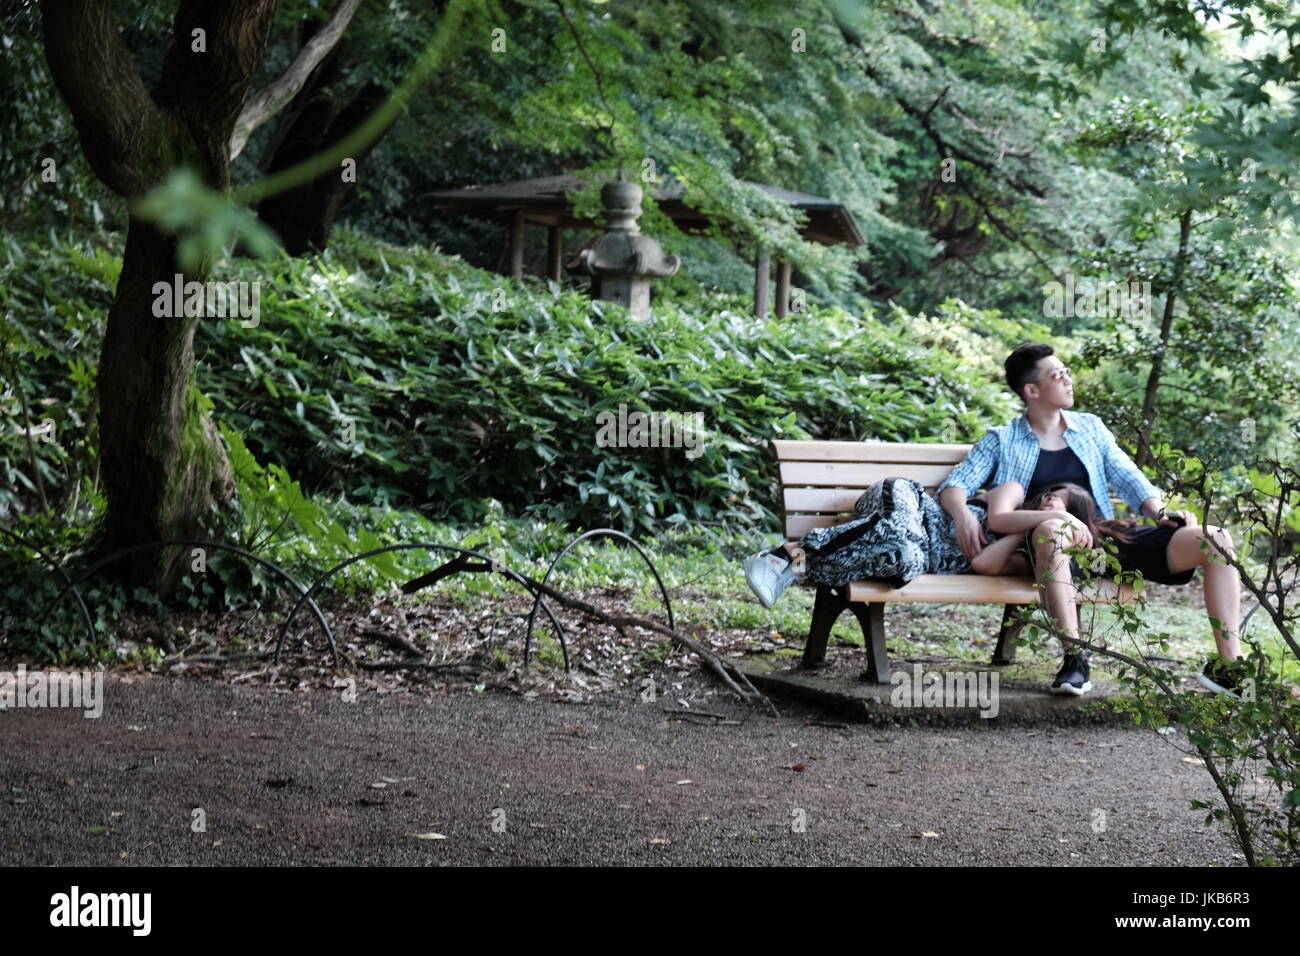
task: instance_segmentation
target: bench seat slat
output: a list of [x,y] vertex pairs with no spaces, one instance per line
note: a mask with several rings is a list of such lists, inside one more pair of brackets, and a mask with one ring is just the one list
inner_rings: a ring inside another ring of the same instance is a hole
[[[923,574],[916,577],[901,589],[896,589],[883,582],[869,581],[852,582],[849,586],[850,601],[873,603],[961,603],[1032,604],[1039,600],[1032,578],[1003,576]],[[1113,580],[1090,583],[1079,595],[1080,604],[1114,601],[1118,592]],[[1137,599],[1132,587],[1124,586],[1122,599],[1127,603]]]
[[783,486],[848,487],[857,488],[859,493],[885,478],[896,477],[913,479],[930,489],[937,487],[953,469],[952,463],[922,465],[912,464],[850,462],[811,462],[795,461],[780,463],[780,475]]
[[779,461],[827,461],[914,464],[946,464],[950,467],[962,461],[972,446],[965,444],[898,443],[773,440],[773,444]]

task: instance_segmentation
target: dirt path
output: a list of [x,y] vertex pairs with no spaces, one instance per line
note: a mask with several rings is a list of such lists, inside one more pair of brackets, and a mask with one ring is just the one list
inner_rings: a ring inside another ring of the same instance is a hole
[[[1211,791],[1208,776],[1155,734],[1123,729],[1024,728],[926,729],[814,725],[819,716],[786,702],[780,720],[747,712],[699,680],[649,704],[631,691],[581,706],[498,693],[446,696],[362,693],[354,704],[323,690],[298,691],[161,676],[107,676],[103,718],[83,719],[77,710],[0,711],[0,758],[5,769],[0,818],[0,864],[127,865],[427,864],[890,864],[1233,865],[1227,836],[1188,806]],[[662,710],[681,707],[676,699],[745,722],[711,726],[670,718]],[[193,832],[194,808],[204,810],[207,832]]]

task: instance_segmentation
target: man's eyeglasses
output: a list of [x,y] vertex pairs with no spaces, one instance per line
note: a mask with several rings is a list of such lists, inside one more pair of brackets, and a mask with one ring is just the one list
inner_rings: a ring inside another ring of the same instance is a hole
[[1072,379],[1072,373],[1070,368],[1066,366],[1061,366],[1050,370],[1036,378],[1030,380],[1025,384],[1037,383],[1045,379],[1056,381],[1061,381],[1065,379]]

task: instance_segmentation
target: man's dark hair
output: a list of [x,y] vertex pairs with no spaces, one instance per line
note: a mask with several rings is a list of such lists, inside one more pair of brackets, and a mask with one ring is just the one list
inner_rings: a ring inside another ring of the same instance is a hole
[[1034,379],[1036,367],[1040,360],[1054,354],[1054,349],[1050,345],[1038,343],[1027,343],[1018,347],[1006,358],[1004,365],[1007,384],[1023,401],[1024,397],[1023,386]]

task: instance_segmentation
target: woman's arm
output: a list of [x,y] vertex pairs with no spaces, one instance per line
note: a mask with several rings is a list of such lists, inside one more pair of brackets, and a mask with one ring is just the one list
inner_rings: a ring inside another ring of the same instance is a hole
[[989,530],[999,534],[1013,534],[1031,530],[1043,521],[1052,518],[1056,518],[1069,521],[1076,520],[1066,511],[1036,511],[1017,510],[1024,501],[1024,489],[1016,482],[1007,482],[990,491],[987,496],[988,508],[987,522]]
[[977,574],[993,575],[1009,573],[1006,569],[1012,557],[1024,542],[1024,533],[1019,534],[1009,534],[999,539],[992,544],[985,547],[978,556],[971,561],[971,572]]

